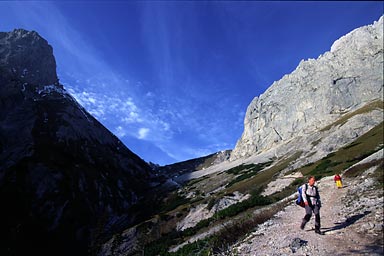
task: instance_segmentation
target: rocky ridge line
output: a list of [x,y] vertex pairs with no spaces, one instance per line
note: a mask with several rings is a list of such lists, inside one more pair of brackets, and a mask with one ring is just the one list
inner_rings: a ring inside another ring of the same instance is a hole
[[321,129],[338,119],[341,115],[354,110],[371,101],[383,99],[383,17],[373,24],[356,29],[333,43],[330,51],[325,53],[314,60],[301,61],[296,70],[276,82],[264,93],[258,97],[254,98],[248,107],[244,122],[244,131],[231,155],[231,161],[250,156],[265,151],[299,136],[304,136]]

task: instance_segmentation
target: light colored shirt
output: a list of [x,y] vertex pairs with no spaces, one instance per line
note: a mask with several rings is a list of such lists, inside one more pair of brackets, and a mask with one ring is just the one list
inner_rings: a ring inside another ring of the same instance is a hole
[[312,205],[321,205],[319,193],[318,195],[317,190],[318,190],[315,186],[311,186],[308,184],[303,184],[302,187],[302,195],[304,202],[308,202],[309,199]]

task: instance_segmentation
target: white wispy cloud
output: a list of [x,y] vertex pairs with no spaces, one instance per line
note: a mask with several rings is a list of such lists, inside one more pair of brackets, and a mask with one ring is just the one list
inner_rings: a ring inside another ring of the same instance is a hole
[[145,128],[140,128],[138,132],[138,138],[141,139],[145,139],[147,136],[150,130],[151,129]]
[[[156,20],[153,22],[151,9],[146,9],[143,24],[143,34],[148,36],[155,22],[159,26],[156,34],[146,39],[147,46],[153,57],[154,69],[157,70],[159,80],[149,90],[143,81],[137,81],[129,76],[129,71],[124,74],[117,73],[106,61],[102,54],[93,46],[91,38],[87,38],[86,34],[80,33],[53,2],[42,2],[38,4],[31,2],[15,3],[14,13],[26,28],[36,30],[53,46],[58,68],[58,73],[60,80],[68,91],[88,112],[94,116],[116,135],[122,139],[128,136],[147,141],[154,144],[173,158],[179,160],[211,153],[224,146],[220,141],[222,137],[221,130],[222,126],[228,126],[222,112],[226,103],[224,94],[222,102],[211,102],[212,96],[220,93],[220,88],[215,91],[207,88],[200,92],[190,89],[195,87],[185,81],[175,81],[176,72],[182,71],[188,78],[192,76],[186,69],[180,56],[166,36],[173,32],[167,28],[166,20],[160,14],[155,12]],[[155,39],[160,39],[160,52],[158,45]],[[178,27],[180,33],[183,28]],[[180,69],[174,71],[175,66]]]
[[[86,80],[83,82],[80,80],[74,80],[74,83],[68,82],[64,84],[66,88],[77,100],[84,107],[99,120],[101,121],[119,137],[122,138],[129,135],[140,140],[146,140],[158,144],[171,139],[173,133],[171,124],[167,120],[167,115],[163,115],[163,111],[157,112],[158,109],[152,108],[153,102],[147,97],[128,96],[124,93],[111,88],[118,88],[118,86],[111,84],[106,86],[111,90],[100,91],[98,86],[94,85],[88,85],[92,81]],[[92,83],[104,83],[104,82],[93,79]],[[155,95],[152,93],[152,97]]]

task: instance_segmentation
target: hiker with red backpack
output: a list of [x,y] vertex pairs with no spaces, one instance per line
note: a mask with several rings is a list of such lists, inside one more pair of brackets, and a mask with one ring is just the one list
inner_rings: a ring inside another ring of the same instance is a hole
[[301,194],[304,204],[306,214],[305,215],[302,221],[300,228],[303,230],[306,224],[310,219],[312,215],[312,211],[315,215],[315,233],[323,235],[323,232],[320,231],[320,211],[321,205],[320,196],[318,190],[318,188],[314,185],[315,183],[315,177],[311,176],[308,180],[308,183],[302,185],[301,188]]

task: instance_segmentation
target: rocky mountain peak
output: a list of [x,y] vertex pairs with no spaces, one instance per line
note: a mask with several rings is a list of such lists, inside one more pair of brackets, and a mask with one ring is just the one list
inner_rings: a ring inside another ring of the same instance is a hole
[[[0,33],[0,201],[7,205],[0,213],[0,237],[8,239],[0,242],[0,255],[23,255],[38,248],[39,255],[87,255],[88,248],[93,246],[116,230],[135,223],[148,211],[137,206],[147,196],[151,175],[150,169],[147,163],[131,151],[115,136],[92,116],[59,84],[56,72],[56,65],[52,47],[36,32],[18,29],[8,33]],[[38,246],[44,240],[44,246]]]
[[58,84],[58,78],[56,72],[56,64],[52,48],[45,39],[43,39],[36,31],[29,31],[22,29],[16,29],[10,32],[0,32],[0,82],[4,83],[7,81],[14,80],[33,85],[45,85]]
[[327,126],[345,114],[355,110],[370,102],[377,100],[382,101],[383,97],[383,16],[373,24],[359,28],[340,38],[332,45],[331,50],[315,59],[302,60],[294,71],[272,84],[267,91],[258,97],[255,97],[248,107],[244,122],[244,131],[231,155],[231,160],[247,157],[270,149],[276,146],[284,144],[292,139],[307,135]]
[[[347,47],[355,48],[356,49],[360,49],[364,45],[369,45],[372,47],[375,43],[380,45],[380,40],[382,46],[383,28],[383,20],[384,16],[381,16],[379,20],[370,25],[359,28],[356,29],[344,36],[343,36],[334,42],[331,47],[330,52],[336,52],[339,50],[345,49]],[[371,40],[373,39],[379,39],[377,40]]]

